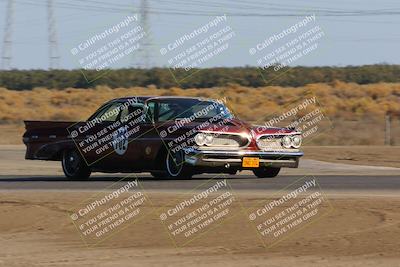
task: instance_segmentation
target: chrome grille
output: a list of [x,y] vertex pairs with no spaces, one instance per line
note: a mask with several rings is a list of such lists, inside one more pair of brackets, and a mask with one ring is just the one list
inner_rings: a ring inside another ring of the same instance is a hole
[[257,141],[257,145],[259,148],[260,149],[266,151],[270,151],[281,150],[285,148],[281,145],[281,136],[267,135],[260,137]]
[[228,138],[220,137],[214,137],[213,141],[211,145],[212,146],[230,146],[239,147],[240,145],[236,140]]
[[210,147],[226,147],[235,148],[247,146],[249,142],[249,139],[240,135],[236,134],[214,134],[213,136],[214,138],[212,144],[208,145]]

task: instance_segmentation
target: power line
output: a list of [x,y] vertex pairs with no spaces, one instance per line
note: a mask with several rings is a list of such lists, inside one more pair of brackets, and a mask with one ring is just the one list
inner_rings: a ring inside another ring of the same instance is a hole
[[[135,11],[132,5],[121,3],[114,3],[96,0],[0,0],[0,2],[7,2],[5,32],[3,40],[2,63],[3,68],[7,69],[11,68],[12,58],[12,44],[18,44],[18,42],[12,42],[12,38],[13,34],[12,29],[16,26],[14,15],[14,5],[18,4],[43,7],[47,6],[48,39],[49,69],[58,68],[60,57],[58,51],[58,47],[55,17],[58,23],[62,18],[54,16],[54,8],[74,10],[78,10],[86,12],[99,12],[105,16],[110,13],[115,14],[130,14],[134,11],[140,13],[140,23],[146,35],[139,40],[140,44],[140,48],[135,53],[135,58],[140,60],[140,64],[145,68],[149,68],[151,64],[150,60],[153,55],[150,50],[156,48],[150,37],[150,23],[149,19],[150,15],[164,15],[165,20],[169,20],[170,16],[183,16],[187,17],[198,16],[207,17],[225,14],[229,17],[236,17],[267,18],[292,17],[300,17],[313,14],[324,19],[333,21],[337,20],[344,21],[349,17],[348,21],[363,23],[362,18],[368,23],[376,23],[372,21],[366,21],[379,16],[396,16],[400,15],[400,8],[382,8],[374,10],[361,10],[357,8],[349,9],[315,6],[308,6],[308,2],[303,4],[297,1],[295,5],[276,3],[270,3],[262,1],[252,0],[243,0],[239,2],[220,0],[209,2],[202,0],[140,0],[139,11]],[[396,23],[395,21],[380,23]],[[64,31],[62,37],[66,38]],[[155,20],[154,23],[162,23]],[[33,39],[29,39],[29,45]],[[189,25],[185,23],[182,27]],[[397,17],[390,17],[395,20]]]
[[[240,11],[227,11],[231,7],[221,4],[217,11],[205,11],[207,12],[196,10],[195,12],[193,8],[187,9],[179,9],[166,7],[160,8],[154,7],[148,8],[147,13],[149,14],[164,15],[187,16],[215,16],[223,14],[233,17],[297,17],[309,15],[310,13],[314,13],[318,16],[323,17],[344,17],[351,16],[349,17],[366,16],[385,16],[400,15],[400,10],[395,8],[391,9],[371,10],[349,10],[351,11],[341,10],[307,8],[293,9],[283,8],[279,11],[284,13],[271,13],[249,12],[243,12],[241,7],[235,8]],[[132,13],[128,8],[130,6],[112,4],[100,1],[94,1],[102,4],[90,5],[75,4],[68,2],[58,2],[54,4],[55,7],[73,9],[107,13]],[[25,0],[25,1],[18,0],[17,2],[35,6],[42,5],[43,2]],[[255,6],[255,10],[271,10],[271,8],[267,8],[259,2],[260,6]],[[175,1],[170,0],[171,3]],[[287,12],[289,10],[292,12]]]

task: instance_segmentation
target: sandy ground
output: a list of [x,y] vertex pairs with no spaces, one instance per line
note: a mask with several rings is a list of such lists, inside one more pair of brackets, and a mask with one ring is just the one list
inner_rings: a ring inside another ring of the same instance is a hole
[[[333,191],[323,192],[326,203],[321,209],[323,216],[311,219],[308,224],[303,222],[297,232],[283,234],[272,242],[272,238],[260,238],[254,225],[249,222],[247,210],[253,207],[262,207],[262,203],[272,199],[274,191],[242,191],[234,194],[238,202],[229,209],[235,216],[210,229],[194,240],[188,243],[174,243],[160,219],[160,214],[167,207],[173,207],[181,193],[173,190],[169,192],[155,191],[147,192],[152,205],[143,207],[141,212],[148,215],[141,220],[131,222],[102,242],[96,244],[83,239],[69,215],[95,194],[106,194],[105,191],[36,191],[28,190],[8,191],[0,189],[0,266],[164,266],[295,266],[299,267],[312,266],[350,266],[354,267],[377,266],[400,266],[400,192],[398,188],[388,191],[337,192]],[[5,177],[9,175],[62,175],[59,162],[23,161],[24,150],[23,146],[0,146],[0,174]],[[398,168],[351,165],[304,159],[299,169],[286,169],[282,174],[309,174],[398,175]]]
[[[2,192],[0,195],[0,266],[188,266],[355,266],[400,266],[400,197],[384,197],[358,196],[344,198],[327,195],[333,208],[328,214],[305,227],[269,248],[264,247],[246,216],[240,214],[215,228],[194,241],[182,247],[175,247],[159,220],[157,210],[176,195],[154,192],[150,192],[148,196],[153,202],[152,212],[143,220],[132,224],[105,241],[89,248],[85,246],[67,213],[78,203],[94,193],[60,192]],[[239,194],[238,197],[245,208],[254,205],[261,199],[266,199],[270,197],[265,191],[262,195]]]
[[306,146],[302,148],[305,153],[305,158],[329,162],[357,165],[382,166],[395,167],[400,168],[400,146]]

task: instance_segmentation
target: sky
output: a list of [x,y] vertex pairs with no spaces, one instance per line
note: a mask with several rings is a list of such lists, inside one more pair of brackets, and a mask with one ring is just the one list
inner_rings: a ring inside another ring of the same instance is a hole
[[[216,0],[212,1],[198,0],[146,0],[147,25],[144,29],[146,33],[146,49],[150,66],[166,67],[172,65],[167,61],[201,40],[208,34],[201,34],[165,56],[160,53],[160,49],[165,48],[183,35],[190,33],[213,20],[218,16],[226,15],[226,21],[213,28],[218,30],[228,27],[235,37],[227,41],[229,45],[227,49],[207,60],[199,67],[208,67],[257,66],[257,55],[264,56],[268,52],[300,36],[301,32],[292,33],[268,48],[251,55],[248,50],[255,47],[265,40],[283,31],[300,22],[307,16],[315,15],[315,21],[301,29],[305,31],[318,26],[323,33],[315,50],[291,63],[291,65],[314,66],[342,66],[386,63],[391,64],[400,64],[399,42],[400,38],[400,1],[392,0],[371,1],[367,0],[249,0],[238,1]],[[142,0],[121,0],[117,1],[97,0],[53,0],[56,36],[59,60],[59,68],[68,69],[81,68],[80,57],[72,54],[71,50],[89,38],[108,29],[135,14],[142,18],[140,9]],[[12,31],[12,56],[11,67],[19,69],[46,69],[50,68],[48,33],[47,0],[14,0]],[[110,66],[112,68],[123,68],[144,65],[145,52],[137,51]],[[7,0],[0,0],[0,48],[3,54],[3,42],[6,25]],[[121,31],[102,40],[104,45],[113,40]],[[85,52],[95,51],[101,44],[100,42]],[[128,28],[136,27],[133,22]],[[143,25],[136,21],[136,25]]]

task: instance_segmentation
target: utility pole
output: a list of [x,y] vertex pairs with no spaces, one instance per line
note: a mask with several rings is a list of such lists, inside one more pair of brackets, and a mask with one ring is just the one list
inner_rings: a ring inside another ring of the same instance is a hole
[[4,34],[3,42],[2,57],[2,69],[6,70],[11,69],[12,55],[12,31],[14,15],[14,0],[8,0],[6,10],[6,18]]
[[60,57],[58,53],[58,45],[57,40],[55,20],[53,6],[53,0],[47,0],[47,11],[48,29],[48,33],[49,55],[49,69],[58,69],[59,67],[59,61]]
[[146,69],[150,68],[150,35],[149,30],[150,30],[148,18],[148,0],[141,0],[140,5],[140,24],[143,29],[144,33],[145,31],[145,36],[139,41],[140,47],[138,52],[139,52],[138,60],[141,61],[138,65],[141,66]]

